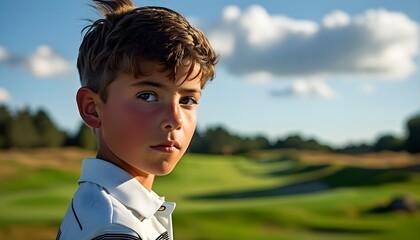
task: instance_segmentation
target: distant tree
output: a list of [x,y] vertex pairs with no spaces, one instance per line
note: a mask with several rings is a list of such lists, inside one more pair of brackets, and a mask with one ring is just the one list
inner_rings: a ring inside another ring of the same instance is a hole
[[207,129],[207,130],[204,137],[204,143],[208,145],[208,149],[209,153],[226,154],[230,154],[234,153],[238,148],[239,150],[239,143],[240,145],[239,139],[235,136],[231,135],[226,129],[220,126],[216,127]]
[[230,133],[228,130],[221,126],[218,126],[213,128],[209,128],[204,132],[196,131],[192,139],[189,149],[190,152],[204,153],[225,154],[230,154],[241,153],[257,149],[266,149],[270,147],[270,143],[265,137],[261,135],[254,137],[241,137],[237,135]]
[[9,131],[11,123],[13,120],[13,118],[9,111],[7,107],[2,105],[1,107],[0,105],[0,148],[6,148],[10,147],[10,139],[9,135],[10,131]]
[[58,129],[56,125],[52,122],[45,111],[41,110],[39,110],[33,118],[35,127],[38,135],[38,142],[37,146],[40,147],[56,147],[63,146],[64,143],[66,138],[66,133]]
[[244,152],[259,147],[264,147],[267,141],[264,137],[260,136],[253,138],[244,138],[234,134],[231,134],[228,130],[221,126],[215,126],[217,127],[207,128],[205,132],[196,131],[191,142],[189,149],[190,152],[210,153],[217,154],[232,154]]
[[208,144],[206,144],[205,140],[202,133],[198,130],[196,130],[193,136],[188,149],[189,152],[200,153],[207,153],[208,151]]
[[75,145],[85,149],[92,150],[97,150],[97,140],[94,134],[92,129],[85,124],[83,122],[80,126],[79,130],[76,135],[74,141],[74,143]]
[[336,151],[341,153],[352,154],[360,154],[373,152],[373,146],[369,144],[363,143],[359,144],[351,144],[343,148],[337,149]]
[[10,147],[25,148],[31,148],[39,146],[39,137],[38,133],[34,124],[33,118],[31,114],[27,108],[25,108],[17,113],[16,117],[11,123],[9,127],[9,135]]
[[332,151],[332,148],[330,146],[318,143],[315,139],[308,139],[310,140],[305,140],[303,147],[303,148],[308,150],[323,151]]
[[406,141],[406,148],[408,152],[412,153],[416,153],[420,152],[420,114],[418,114],[407,121],[407,127],[408,135]]
[[290,135],[282,142],[283,148],[287,148],[302,149],[304,144],[302,138],[298,135]]
[[259,148],[268,148],[270,147],[270,143],[268,139],[265,136],[261,135],[257,135],[253,140],[254,144]]
[[385,151],[383,150],[392,151],[402,151],[404,148],[404,140],[393,136],[391,135],[385,135],[380,137],[379,137],[375,144],[373,146],[374,151]]
[[261,135],[257,135],[259,136],[251,137],[246,137],[241,139],[241,142],[240,149],[237,150],[240,152],[246,152],[254,150],[267,149],[268,149],[271,147],[270,143],[267,138]]
[[304,139],[300,136],[295,134],[287,137],[283,140],[284,139],[279,139],[273,146],[273,148],[280,148],[303,149],[307,150],[326,151],[331,151],[332,149],[331,147],[319,143],[314,139]]

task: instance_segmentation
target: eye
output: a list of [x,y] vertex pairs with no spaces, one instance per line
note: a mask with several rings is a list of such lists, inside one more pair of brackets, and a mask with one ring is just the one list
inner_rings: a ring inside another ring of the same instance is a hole
[[143,100],[147,102],[154,102],[158,101],[158,98],[156,94],[149,92],[144,92],[146,93],[141,93],[137,95],[137,98]]
[[191,105],[199,104],[198,103],[198,101],[192,97],[185,97],[181,99],[180,100],[180,104]]

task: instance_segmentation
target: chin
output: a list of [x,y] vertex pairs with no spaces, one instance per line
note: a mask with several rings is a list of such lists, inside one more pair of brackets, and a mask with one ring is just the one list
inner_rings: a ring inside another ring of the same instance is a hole
[[172,172],[175,166],[175,165],[170,164],[172,165],[165,163],[167,164],[162,164],[162,166],[158,169],[156,169],[155,174],[157,176],[163,176],[167,175]]
[[171,173],[173,169],[169,170],[165,170],[167,169],[160,171],[156,172],[155,176],[165,176]]

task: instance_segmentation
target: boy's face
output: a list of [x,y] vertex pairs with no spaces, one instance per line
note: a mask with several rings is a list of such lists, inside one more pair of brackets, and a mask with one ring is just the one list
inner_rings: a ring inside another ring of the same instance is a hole
[[[176,82],[169,78],[167,72],[160,72],[158,63],[144,62],[142,71],[151,74],[137,79],[127,74],[121,74],[109,85],[106,104],[102,102],[96,107],[101,124],[97,131],[99,139],[98,157],[115,163],[133,175],[145,174],[162,175],[169,174],[187,149],[196,127],[196,120],[197,104],[201,96],[201,86],[199,77],[182,82],[188,69],[180,69]],[[190,76],[196,76],[193,72]]]

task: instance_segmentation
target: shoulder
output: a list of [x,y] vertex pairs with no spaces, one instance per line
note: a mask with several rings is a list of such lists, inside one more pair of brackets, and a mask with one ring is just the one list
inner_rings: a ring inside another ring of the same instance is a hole
[[119,200],[115,198],[105,189],[101,186],[90,182],[86,182],[81,184],[72,201],[73,210],[75,215],[78,216],[81,227],[85,228],[89,232],[95,231],[113,224],[130,227],[135,227],[137,220],[131,210],[127,209]]
[[70,205],[60,227],[59,237],[56,239],[85,239],[86,234],[93,232],[112,223],[113,205],[106,191],[100,186],[96,184],[86,182],[81,184],[74,195]]
[[93,239],[97,240],[104,239],[141,239],[134,229],[132,229],[133,223],[129,210],[127,209],[107,192],[104,188],[96,184],[88,182],[85,182],[80,185],[73,198],[60,228],[60,239]]
[[100,186],[93,183],[85,182],[80,185],[72,200],[71,206],[74,216],[78,221],[80,229],[95,229],[101,226],[105,225],[110,224],[112,220],[113,208],[112,202],[110,198],[108,193]]

